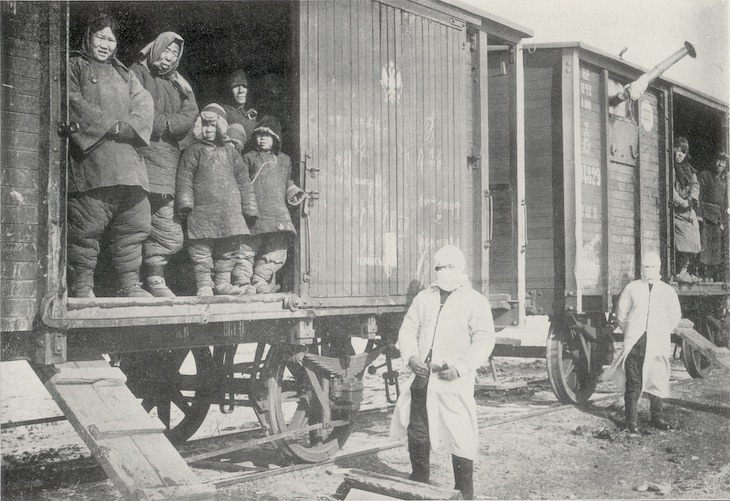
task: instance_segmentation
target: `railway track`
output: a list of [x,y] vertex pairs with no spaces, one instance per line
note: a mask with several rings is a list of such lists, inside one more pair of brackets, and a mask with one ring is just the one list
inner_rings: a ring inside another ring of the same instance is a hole
[[[261,429],[252,429],[239,432],[193,440],[179,447],[181,454],[202,478],[203,483],[212,484],[220,488],[258,479],[309,469],[328,464],[336,464],[350,459],[377,453],[401,446],[401,443],[390,441],[385,436],[374,445],[370,439],[366,446],[357,446],[351,451],[353,439],[349,441],[344,451],[325,461],[317,463],[289,464],[271,444],[277,437],[266,436]],[[59,488],[71,482],[101,481],[107,476],[93,458],[88,456],[65,461],[30,462],[6,468],[6,458],[3,458],[3,493],[9,495],[30,490]],[[521,398],[513,393],[509,409],[502,409],[497,404],[481,405],[478,419],[479,429],[488,429],[569,409],[572,405],[547,400],[535,401],[528,398]],[[393,404],[386,404],[359,411],[358,420],[368,422],[370,427],[389,422]],[[619,398],[619,393],[596,394],[588,404]],[[546,379],[528,382],[528,390],[543,389]],[[681,384],[689,380],[673,381],[674,385]]]

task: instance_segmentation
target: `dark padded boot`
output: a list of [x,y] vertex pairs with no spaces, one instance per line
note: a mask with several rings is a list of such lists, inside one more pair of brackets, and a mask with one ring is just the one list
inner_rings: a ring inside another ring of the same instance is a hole
[[468,500],[474,499],[473,474],[473,460],[468,459],[452,455],[452,462],[454,474],[455,484],[454,488],[461,492],[463,499]]
[[663,411],[663,400],[660,398],[653,395],[649,395],[650,402],[651,424],[654,428],[665,431],[670,429],[669,425],[664,418]]
[[411,480],[424,483],[428,483],[430,479],[430,442],[409,440],[408,445],[409,453],[412,466],[412,474],[408,477]]
[[625,399],[625,410],[626,428],[629,433],[634,434],[639,434],[638,421],[638,402],[634,400],[634,399],[627,395]]

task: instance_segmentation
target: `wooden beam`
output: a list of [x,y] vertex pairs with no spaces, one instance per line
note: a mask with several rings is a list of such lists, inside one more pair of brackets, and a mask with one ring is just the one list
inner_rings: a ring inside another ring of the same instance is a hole
[[345,473],[343,482],[337,490],[337,496],[345,499],[352,488],[397,499],[413,499],[417,500],[432,499],[463,499],[460,491],[432,485],[392,476],[356,469],[351,469]]
[[716,346],[693,328],[693,323],[687,319],[682,319],[679,325],[674,332],[693,346],[697,350],[699,351],[713,363],[730,370],[730,350]]

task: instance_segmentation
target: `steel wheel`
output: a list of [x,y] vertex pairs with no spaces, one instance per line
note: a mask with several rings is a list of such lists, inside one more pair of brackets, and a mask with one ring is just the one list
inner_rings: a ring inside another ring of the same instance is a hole
[[[711,361],[684,339],[682,341],[682,356],[685,367],[688,373],[694,378],[702,378],[707,376],[712,368]],[[697,329],[699,333],[710,341],[715,345],[722,334],[719,329],[710,319],[703,317],[700,321]]]
[[[322,423],[322,412],[306,370],[301,364],[291,358],[302,350],[297,345],[277,344],[269,348],[264,373],[265,410],[256,410],[263,425],[273,434],[280,434]],[[353,425],[351,412],[332,409],[331,420],[342,422],[326,430],[317,429],[277,440],[275,444],[282,453],[296,461],[311,462],[319,462],[331,458],[344,444],[352,431]],[[326,391],[329,381],[320,379],[320,383]],[[328,393],[329,400],[332,404],[332,398]],[[318,351],[312,347],[312,352]]]
[[214,394],[213,390],[215,373],[212,355],[207,347],[190,350],[172,350],[127,354],[122,356],[120,367],[127,377],[127,385],[136,396],[142,399],[142,406],[149,412],[153,411],[167,428],[166,435],[173,444],[183,443],[193,435],[202,424],[208,412]]
[[[551,322],[547,341],[546,360],[549,380],[554,393],[561,403],[582,403],[588,400],[595,390],[599,377],[598,373],[588,371],[588,362],[585,358],[585,352],[580,334],[566,328],[558,322]],[[587,346],[594,347],[592,343],[585,342]]]

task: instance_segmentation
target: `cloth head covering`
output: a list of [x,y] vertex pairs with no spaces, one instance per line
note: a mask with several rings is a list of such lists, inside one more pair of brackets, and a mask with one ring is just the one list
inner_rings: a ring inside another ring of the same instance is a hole
[[[168,77],[175,73],[183,54],[184,42],[183,38],[176,33],[168,31],[158,35],[156,39],[145,46],[140,52],[140,61],[146,62],[147,67],[152,71],[154,69],[157,74],[162,77]],[[167,71],[163,73],[159,71],[159,67],[155,65],[166,48],[175,41],[179,46],[179,56],[177,60]]]
[[203,121],[216,121],[217,139],[222,142],[228,140],[227,133],[228,127],[227,114],[224,108],[220,105],[216,103],[210,103],[204,107],[197,118],[193,128],[193,136],[198,140],[202,140],[202,127]]
[[438,287],[445,291],[452,291],[460,287],[468,284],[468,276],[464,273],[465,263],[465,258],[461,250],[457,247],[453,245],[445,245],[434,254],[433,260],[434,268],[441,268],[436,271],[436,280],[433,285]]
[[252,136],[254,136],[258,133],[270,134],[274,139],[273,151],[278,154],[281,146],[281,126],[276,118],[270,115],[266,115],[256,125],[252,132]]
[[685,137],[679,136],[674,141],[675,148],[682,148],[686,151],[686,155],[682,163],[677,163],[676,159],[674,162],[675,177],[681,187],[686,188],[692,181],[693,175],[696,175],[696,171],[688,161],[692,158],[689,154],[689,145],[688,141]]
[[655,281],[661,279],[661,260],[658,254],[654,252],[647,252],[642,259],[642,270],[641,274],[643,279],[647,281]]
[[119,27],[117,21],[111,16],[103,13],[94,17],[89,23],[82,42],[81,52],[86,56],[92,59],[94,59],[92,44],[92,38],[95,33],[109,27],[117,40],[117,44],[112,55],[109,59],[110,62],[114,60],[119,46]]
[[243,86],[247,88],[249,87],[248,80],[246,73],[242,69],[238,69],[233,72],[229,78],[228,83],[228,88],[231,89],[238,86]]

